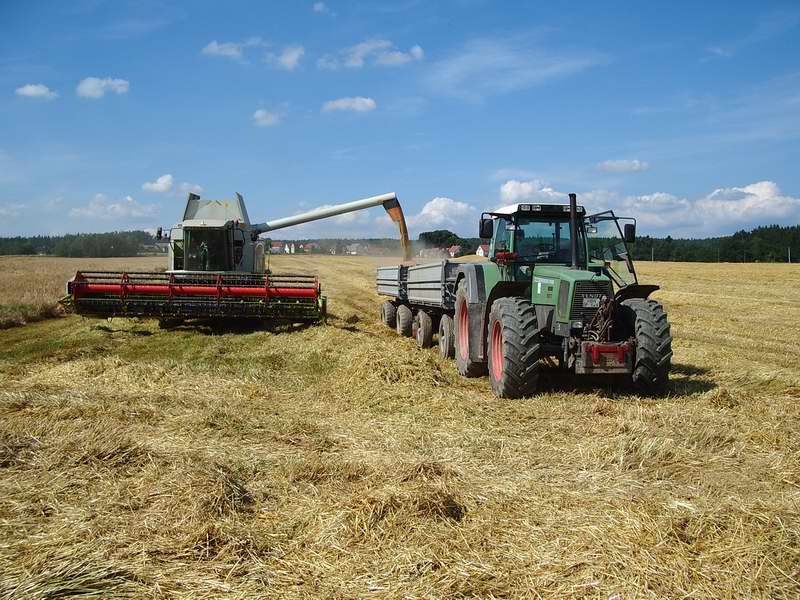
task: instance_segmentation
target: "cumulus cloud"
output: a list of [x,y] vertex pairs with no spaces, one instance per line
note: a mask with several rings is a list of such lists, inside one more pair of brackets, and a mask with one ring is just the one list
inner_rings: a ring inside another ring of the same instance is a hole
[[301,60],[305,53],[304,47],[300,45],[286,46],[280,53],[276,54],[271,53],[267,54],[266,59],[267,62],[274,65],[279,68],[289,71],[295,70],[299,65]]
[[440,227],[462,229],[467,222],[473,221],[477,210],[466,203],[446,197],[435,197],[424,205],[420,212],[407,216],[407,223],[409,227],[420,228]]
[[203,55],[226,58],[240,62],[244,61],[244,50],[247,48],[268,46],[268,44],[258,37],[252,37],[247,40],[242,42],[220,42],[213,40],[200,51]]
[[505,202],[510,203],[515,203],[529,201],[541,201],[546,202],[559,200],[563,200],[566,194],[555,190],[547,185],[543,182],[535,179],[526,181],[511,179],[502,184],[500,190],[501,199]]
[[414,45],[406,52],[399,50],[391,41],[383,39],[370,39],[342,50],[335,55],[326,54],[318,60],[317,64],[320,69],[336,70],[341,68],[358,69],[368,64],[380,66],[399,66],[414,61],[421,61],[424,57],[424,50],[418,45]]
[[188,182],[182,182],[179,187],[180,192],[184,194],[193,193],[198,194],[202,193],[203,189],[200,185]]
[[[741,229],[751,229],[760,225],[794,223],[800,221],[800,199],[783,193],[777,184],[771,181],[762,181],[739,187],[727,187],[719,188],[706,195],[693,199],[663,192],[632,196],[624,196],[608,190],[578,191],[578,200],[590,213],[608,209],[612,209],[619,215],[637,218],[641,233],[690,237],[704,237],[730,234]],[[510,180],[500,186],[500,196],[504,203],[513,203],[531,201],[566,203],[569,199],[567,193],[555,189],[537,180],[522,181]]]
[[34,98],[50,100],[54,99],[58,97],[58,93],[49,89],[49,87],[43,84],[26,84],[16,89],[15,92],[18,96]]
[[636,159],[622,159],[620,160],[609,160],[603,161],[597,164],[597,168],[602,171],[619,173],[632,172],[639,172],[649,170],[650,166],[647,162]]
[[279,111],[272,111],[264,109],[258,109],[253,114],[253,121],[255,126],[264,127],[274,126],[281,122],[284,115]]
[[316,13],[323,14],[331,14],[330,8],[323,2],[319,1],[314,3],[312,6],[312,10]]
[[4,203],[0,205],[0,217],[5,218],[11,219],[17,217],[21,215],[26,205],[19,203]]
[[598,53],[557,51],[550,46],[533,44],[530,39],[519,36],[501,39],[479,39],[470,41],[458,51],[434,63],[426,76],[426,84],[437,93],[477,101],[487,96],[505,94],[526,89],[575,74],[608,61],[606,56]]
[[139,204],[131,195],[119,200],[111,200],[104,194],[98,192],[86,206],[71,208],[70,213],[71,218],[104,220],[119,219],[148,219],[156,216],[158,212],[158,206],[153,204]]
[[159,176],[154,182],[145,182],[142,186],[142,190],[150,192],[165,193],[170,191],[173,186],[173,176],[170,174],[166,174]]
[[119,95],[129,92],[129,83],[127,80],[115,78],[105,78],[89,77],[81,80],[78,85],[76,91],[77,95],[81,97],[94,99],[103,97],[108,92],[114,93]]
[[341,110],[359,112],[367,112],[375,109],[378,105],[373,98],[359,96],[357,97],[346,97],[328,101],[325,102],[322,107],[322,112],[328,112]]

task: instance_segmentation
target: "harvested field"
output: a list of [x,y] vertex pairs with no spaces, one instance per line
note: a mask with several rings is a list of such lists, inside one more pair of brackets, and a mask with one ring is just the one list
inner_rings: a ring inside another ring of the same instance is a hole
[[[382,327],[372,277],[377,260],[367,258],[279,256],[273,268],[318,271],[329,296],[330,323],[326,326],[217,334],[202,327],[160,331],[154,322],[96,321],[70,316],[0,331],[0,598],[108,597],[225,598],[694,597],[790,598],[800,595],[800,324],[800,268],[794,265],[641,263],[640,278],[663,286],[655,296],[665,304],[673,326],[675,368],[668,396],[647,399],[548,373],[540,395],[521,401],[498,400],[491,395],[488,379],[461,379],[453,364]],[[100,266],[97,261],[11,258],[0,261],[1,304],[49,303],[61,294],[64,279],[80,265]],[[161,259],[136,259],[135,268],[161,266]],[[16,268],[39,273],[24,280],[10,272]]]
[[60,311],[57,302],[65,293],[65,282],[79,269],[98,269],[115,270],[133,265],[142,270],[164,269],[165,257],[152,257],[100,259],[61,258],[30,256],[0,256],[0,325],[0,329],[21,325],[59,315]]

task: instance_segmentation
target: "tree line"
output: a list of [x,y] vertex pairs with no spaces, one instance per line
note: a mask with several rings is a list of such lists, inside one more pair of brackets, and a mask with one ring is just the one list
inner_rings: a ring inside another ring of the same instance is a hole
[[[732,235],[705,239],[660,238],[648,236],[639,237],[631,249],[635,260],[706,262],[787,262],[789,247],[792,252],[792,262],[800,261],[800,225],[788,226],[770,225],[747,231],[742,230]],[[144,231],[119,231],[106,233],[53,236],[11,237],[0,238],[0,255],[33,255],[40,254],[67,257],[115,257],[134,256],[155,243],[154,236]],[[463,238],[448,230],[437,230],[421,233],[414,248],[444,248],[455,245],[462,246],[462,254],[473,254],[483,241],[478,238]],[[319,244],[316,251],[328,253],[331,249],[338,250],[351,243],[365,243],[374,248],[394,249],[398,247],[397,239],[366,239],[329,239],[299,240],[298,244],[309,241]]]
[[[788,226],[771,225],[756,228],[750,231],[741,230],[732,235],[701,239],[673,238],[669,236],[662,238],[647,236],[637,237],[636,242],[630,247],[634,260],[680,261],[691,262],[787,262],[790,248],[792,253],[792,262],[800,262],[800,225]],[[462,238],[447,229],[420,233],[419,239],[424,247],[444,248],[455,245],[462,246],[462,254],[474,253],[479,244],[486,242],[476,238]]]
[[0,238],[0,255],[35,255],[40,254],[64,257],[124,257],[137,255],[144,247],[155,243],[155,238],[149,233],[142,231],[123,231],[119,232],[84,234],[71,234],[60,236],[41,236]]

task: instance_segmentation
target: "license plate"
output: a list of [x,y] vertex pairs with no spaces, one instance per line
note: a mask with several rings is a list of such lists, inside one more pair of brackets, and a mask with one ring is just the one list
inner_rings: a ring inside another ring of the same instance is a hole
[[582,308],[599,308],[600,304],[600,297],[584,297],[582,300]]

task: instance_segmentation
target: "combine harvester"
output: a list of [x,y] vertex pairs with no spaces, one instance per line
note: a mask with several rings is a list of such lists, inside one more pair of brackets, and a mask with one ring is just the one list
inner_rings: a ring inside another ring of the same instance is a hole
[[659,286],[639,284],[627,245],[635,241],[635,220],[616,217],[612,211],[586,216],[583,207],[577,205],[575,194],[569,194],[569,205],[515,204],[481,215],[479,237],[490,240],[488,262],[442,261],[425,265],[382,267],[377,270],[377,293],[393,298],[381,304],[382,321],[404,336],[415,336],[419,347],[431,347],[436,330],[441,357],[454,358],[461,375],[472,378],[488,372],[495,395],[512,398],[535,394],[541,362],[556,359],[562,368],[576,375],[598,375],[628,381],[645,394],[663,390],[668,380],[672,353],[669,321],[660,303],[648,298]]
[[67,284],[67,296],[62,302],[77,314],[96,317],[157,317],[161,326],[170,327],[189,319],[215,320],[249,319],[285,322],[316,322],[325,318],[326,304],[318,278],[312,275],[289,273],[277,274],[265,269],[265,244],[258,239],[260,234],[380,205],[399,226],[406,260],[409,256],[407,231],[402,209],[395,194],[389,193],[258,224],[251,225],[242,195],[231,201],[202,200],[197,194],[189,194],[182,221],[170,230],[167,271],[163,272],[79,271]]

